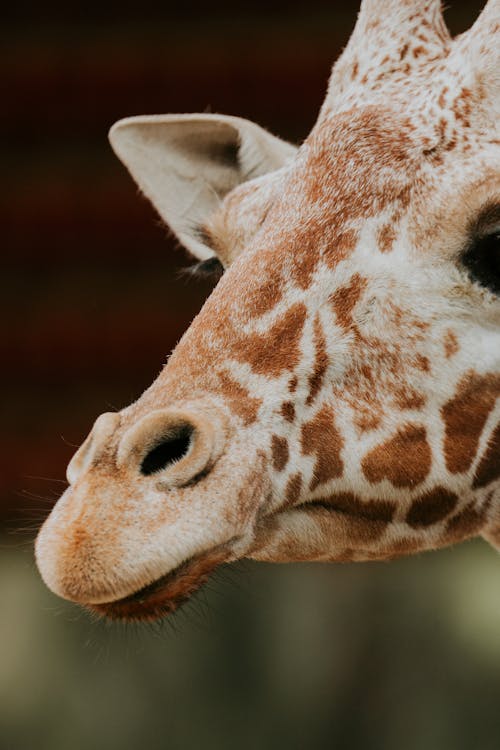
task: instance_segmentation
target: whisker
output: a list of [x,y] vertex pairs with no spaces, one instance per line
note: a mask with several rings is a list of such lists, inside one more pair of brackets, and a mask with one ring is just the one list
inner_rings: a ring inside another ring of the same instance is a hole
[[35,480],[39,480],[59,483],[67,485],[69,483],[65,480],[58,478],[53,478],[41,476],[27,475],[22,475],[21,478],[24,479]]
[[74,444],[69,441],[62,435],[59,436],[62,441],[62,442],[71,447],[77,449],[80,447],[78,444]]
[[60,492],[53,491],[50,496],[44,495],[40,495],[29,490],[23,489],[16,492],[16,496],[26,498],[30,498],[38,500],[41,500],[45,502],[54,502],[54,500],[60,496]]

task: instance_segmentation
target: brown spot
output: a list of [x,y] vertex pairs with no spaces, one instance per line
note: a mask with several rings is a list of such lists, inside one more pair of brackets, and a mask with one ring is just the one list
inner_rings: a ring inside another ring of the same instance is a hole
[[293,422],[295,418],[295,407],[292,401],[287,401],[282,404],[280,412],[284,419],[289,422]]
[[406,388],[397,389],[394,395],[394,402],[398,408],[402,410],[413,409],[417,410],[423,407],[426,399],[423,395],[410,388]]
[[354,274],[348,285],[337,289],[335,293],[331,295],[330,300],[335,313],[338,325],[346,329],[353,327],[353,311],[361,296],[367,284],[367,280],[358,274]]
[[413,501],[406,517],[407,523],[414,528],[425,527],[435,524],[447,517],[455,508],[459,499],[456,494],[449,491],[442,487],[437,487],[422,494]]
[[382,419],[382,412],[379,406],[371,405],[367,403],[357,405],[354,420],[355,424],[361,432],[364,432],[376,429],[380,426]]
[[467,471],[473,462],[486,421],[500,394],[500,375],[490,374],[482,376],[471,370],[459,384],[455,396],[443,406],[441,412],[445,425],[444,451],[447,469],[452,473],[459,473]]
[[355,61],[352,66],[352,70],[351,75],[352,80],[354,80],[357,76],[359,69],[359,65],[357,61]]
[[219,387],[221,391],[226,398],[232,411],[243,420],[244,424],[248,425],[256,421],[259,409],[262,403],[261,399],[250,396],[249,392],[239,383],[232,378],[226,371],[219,371],[218,375],[219,379]]
[[495,429],[490,439],[486,450],[476,470],[473,483],[473,488],[478,489],[486,486],[500,477],[500,424],[498,424]]
[[285,501],[283,507],[284,508],[290,507],[296,504],[300,498],[300,495],[302,487],[302,476],[300,473],[296,473],[291,475],[287,483],[285,491]]
[[331,479],[341,476],[343,471],[343,463],[341,457],[343,442],[342,438],[335,425],[333,409],[328,405],[324,405],[311,420],[302,425],[301,438],[302,452],[306,455],[316,455],[316,461],[310,485],[311,490]]
[[263,278],[265,278],[265,284],[260,285],[256,291],[251,297],[251,311],[254,316],[261,316],[273,309],[281,299],[283,294],[283,280],[281,274],[280,269],[275,267],[271,262],[267,261],[262,269],[255,269],[255,273],[261,273]]
[[484,522],[484,514],[477,509],[474,502],[471,502],[459,513],[448,521],[446,528],[444,538],[449,542],[460,541],[476,534],[481,528]]
[[414,358],[415,367],[423,372],[430,372],[430,362],[428,357],[419,354]]
[[328,509],[333,510],[373,521],[382,521],[386,524],[392,522],[396,508],[396,503],[391,501],[369,500],[363,500],[351,493],[339,493],[326,498],[322,497],[310,501],[306,506],[315,507],[323,506]]
[[234,354],[238,359],[248,362],[254,371],[260,374],[277,377],[284,371],[294,368],[300,362],[300,341],[307,311],[306,306],[302,303],[296,303],[289,308],[283,316],[265,333],[254,333],[241,340],[234,345]]
[[339,262],[348,258],[354,250],[356,246],[358,237],[358,231],[351,229],[339,233],[325,255],[325,259],[327,264],[330,268],[334,268]]
[[406,56],[409,48],[409,44],[407,43],[401,48],[400,53],[400,60],[403,60]]
[[438,126],[438,131],[440,138],[441,142],[445,141],[445,138],[447,126],[447,122],[446,118],[442,117],[439,121]]
[[316,315],[314,322],[314,329],[313,338],[315,349],[315,361],[313,373],[309,377],[309,394],[306,401],[307,406],[312,403],[320,390],[328,365],[328,354],[326,346],[326,342],[321,322],[319,315]]
[[373,449],[364,458],[362,462],[362,469],[368,481],[375,483],[386,479],[397,487],[412,487],[422,482],[429,473],[431,465],[431,451],[427,441],[425,428],[411,424],[402,428],[389,440]]
[[351,493],[340,493],[330,497],[314,499],[297,507],[301,509],[319,516],[330,524],[332,515],[337,514],[339,527],[343,522],[345,538],[351,543],[360,542],[368,543],[380,538],[392,520],[395,510],[395,503],[387,501],[377,501],[373,500],[363,501]]
[[[315,237],[312,233],[306,242],[304,238],[304,245],[296,250],[291,257],[292,261],[291,270],[294,280],[302,289],[306,289],[310,286],[313,274],[316,269],[319,259],[318,245],[314,246]],[[287,252],[290,253],[290,247]]]
[[287,439],[285,438],[274,435],[272,437],[271,449],[272,453],[272,460],[273,468],[280,473],[286,465],[289,459],[289,451]]
[[448,330],[445,335],[443,343],[446,357],[448,359],[455,355],[459,351],[459,347],[458,340],[456,336],[452,330]]
[[290,379],[289,384],[289,390],[292,394],[296,391],[298,384],[298,379],[296,375],[295,375]]
[[424,46],[420,45],[414,48],[413,47],[412,53],[415,58],[417,58],[422,55],[426,53],[426,49]]
[[473,97],[471,90],[465,87],[464,87],[459,95],[455,100],[453,104],[452,110],[457,120],[467,127],[470,124],[468,119],[472,111]]
[[448,91],[449,90],[447,86],[445,86],[442,91],[439,97],[438,101],[438,105],[442,108],[446,105],[446,95]]
[[396,238],[396,233],[392,224],[385,224],[378,230],[377,235],[377,244],[380,252],[385,253],[389,252],[393,249],[393,244]]

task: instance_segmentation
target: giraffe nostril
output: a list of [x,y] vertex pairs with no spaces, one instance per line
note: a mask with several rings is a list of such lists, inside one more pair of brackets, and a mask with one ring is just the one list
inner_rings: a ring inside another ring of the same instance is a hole
[[155,482],[156,488],[167,489],[192,483],[211,469],[223,451],[227,439],[225,417],[209,406],[203,409],[190,406],[179,408],[166,408],[149,413],[134,423],[124,434],[118,446],[116,460],[118,470],[131,471],[134,476],[151,477]]
[[191,447],[193,438],[194,429],[191,424],[186,423],[176,426],[175,431],[162,438],[161,441],[146,454],[141,463],[140,468],[141,473],[146,476],[159,472],[176,463],[187,455]]

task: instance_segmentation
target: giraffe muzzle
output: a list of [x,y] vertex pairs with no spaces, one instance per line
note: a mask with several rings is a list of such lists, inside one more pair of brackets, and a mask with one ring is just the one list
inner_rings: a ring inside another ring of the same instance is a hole
[[[221,555],[198,558],[204,545],[198,538],[190,536],[190,524],[182,520],[193,511],[190,503],[178,505],[179,492],[187,492],[191,499],[197,498],[197,484],[213,470],[227,443],[228,429],[224,414],[210,404],[191,404],[174,408],[157,409],[127,426],[123,414],[104,414],[98,418],[91,433],[71,461],[67,472],[70,485],[40,530],[36,545],[37,563],[46,584],[59,596],[83,604],[88,604],[126,599],[127,607],[114,607],[112,615],[139,607],[134,591],[148,590],[139,596],[141,600],[158,601],[159,597],[173,609],[193,588],[193,569],[202,580],[213,564],[221,562]],[[220,546],[221,540],[207,539],[207,553]],[[162,580],[162,587],[156,587],[153,596],[148,584]],[[177,571],[178,565],[193,558],[188,577],[186,564]],[[168,509],[171,496],[177,498],[173,508]],[[153,550],[165,551],[161,561]],[[187,539],[185,552],[181,541]]]

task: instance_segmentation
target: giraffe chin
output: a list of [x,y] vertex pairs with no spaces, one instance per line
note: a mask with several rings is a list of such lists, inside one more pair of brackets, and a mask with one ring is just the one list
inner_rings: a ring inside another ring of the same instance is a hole
[[125,597],[114,601],[85,605],[86,609],[93,613],[111,620],[124,622],[153,621],[163,618],[171,614],[181,606],[203,585],[214,570],[229,559],[229,551],[225,545],[210,551],[191,557],[168,573],[129,595]]

